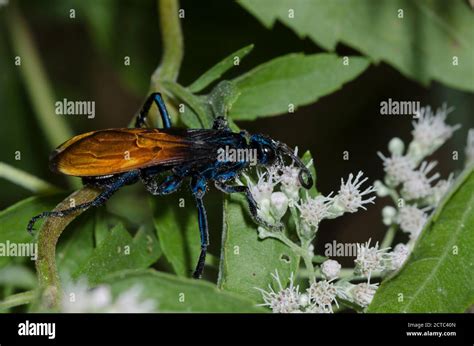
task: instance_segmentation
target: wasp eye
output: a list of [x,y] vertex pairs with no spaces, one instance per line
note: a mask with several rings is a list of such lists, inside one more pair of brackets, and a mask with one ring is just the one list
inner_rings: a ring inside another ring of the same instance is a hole
[[261,149],[262,155],[262,163],[266,164],[270,164],[274,162],[276,157],[275,152],[270,146],[266,145],[262,145]]

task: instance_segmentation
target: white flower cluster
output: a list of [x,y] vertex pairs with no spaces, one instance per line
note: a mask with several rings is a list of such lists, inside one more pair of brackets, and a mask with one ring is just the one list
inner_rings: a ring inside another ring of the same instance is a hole
[[[258,171],[258,180],[254,183],[251,178],[245,175],[245,184],[241,181],[236,181],[242,185],[247,185],[259,207],[258,214],[261,218],[270,224],[277,224],[284,216],[290,207],[295,207],[299,214],[297,219],[301,219],[302,235],[308,239],[312,239],[319,227],[320,222],[325,219],[331,219],[341,216],[345,213],[353,213],[361,209],[366,209],[365,204],[374,203],[375,196],[367,196],[376,191],[372,185],[362,190],[361,186],[369,179],[360,172],[355,176],[351,173],[346,181],[342,178],[339,190],[334,197],[332,192],[326,196],[320,194],[313,197],[306,191],[305,197],[300,197],[301,184],[298,177],[300,168],[293,165],[287,166],[273,166],[264,173]],[[308,162],[307,168],[311,166],[313,162]]]
[[[331,193],[327,195],[315,194],[306,190],[302,193],[302,187],[299,179],[300,169],[293,164],[289,166],[280,165],[272,167],[264,173],[258,172],[258,178],[256,182],[244,174],[245,184],[241,181],[237,180],[239,184],[247,186],[259,207],[257,215],[270,224],[277,224],[290,209],[291,217],[297,226],[298,237],[305,246],[304,251],[307,251],[309,257],[314,256],[314,246],[310,243],[314,238],[322,220],[339,217],[346,213],[354,213],[361,209],[366,209],[366,205],[374,202],[376,197],[372,195],[375,191],[374,186],[361,187],[369,179],[360,172],[356,175],[350,174],[347,179],[342,179],[337,194]],[[290,277],[290,283],[288,287],[284,288],[277,272],[271,275],[277,284],[274,289],[270,284],[267,291],[259,288],[264,302],[261,306],[267,306],[275,313],[332,313],[334,306],[338,307],[337,297],[352,297],[350,292],[342,290],[339,284],[342,280],[337,281],[342,267],[336,260],[325,260],[320,267],[320,271],[323,277],[320,281],[314,279],[304,293],[300,293],[299,286],[294,285],[293,276]],[[281,240],[279,233],[261,226],[258,229],[260,238],[274,237]],[[356,303],[362,302],[363,298],[349,298]],[[369,298],[370,291],[364,297],[366,302]],[[312,162],[307,165],[308,169]]]
[[452,136],[453,132],[460,128],[459,124],[452,126],[448,125],[445,121],[448,114],[452,112],[454,108],[447,108],[447,104],[445,104],[434,112],[429,106],[421,108],[417,115],[418,121],[413,121],[413,132],[412,130],[413,140],[408,147],[408,155],[413,158],[418,162],[422,160],[425,157],[430,155],[440,147]]
[[[402,266],[400,260],[408,256],[408,249],[417,238],[425,225],[431,211],[438,205],[453,183],[453,178],[451,174],[448,179],[440,179],[439,173],[432,172],[438,163],[423,161],[446,142],[461,125],[452,126],[445,123],[448,114],[453,110],[444,106],[434,111],[429,107],[422,107],[416,117],[417,121],[413,121],[412,139],[405,154],[405,144],[398,138],[393,138],[389,143],[388,149],[391,155],[386,156],[379,152],[378,156],[382,159],[385,173],[384,182],[378,181],[374,183],[379,197],[391,196],[397,208],[388,205],[382,210],[383,223],[388,226],[398,224],[401,230],[409,235],[411,242],[409,247],[405,246],[401,251],[403,243],[390,254],[394,257],[391,267],[394,271]],[[472,147],[474,147],[474,132],[472,138]],[[469,143],[466,151],[467,157],[469,149]]]
[[137,286],[132,287],[128,290],[122,293],[114,299],[110,287],[106,285],[102,285],[89,289],[87,284],[84,280],[80,280],[76,283],[70,283],[65,286],[64,292],[61,303],[61,312],[68,313],[150,313],[156,311],[155,303],[151,300],[145,300],[141,299],[141,289]]
[[355,265],[354,274],[366,277],[369,281],[373,273],[383,273],[389,271],[397,270],[402,266],[408,255],[408,247],[404,244],[397,244],[393,251],[389,251],[390,248],[379,249],[378,241],[374,246],[370,246],[370,240],[363,244],[357,244],[357,255],[354,261]]
[[311,198],[307,193],[306,198],[301,200],[296,206],[300,213],[301,223],[303,234],[307,239],[312,239],[318,230],[320,222],[325,219],[333,219],[341,216],[346,213],[354,213],[361,209],[366,209],[365,204],[374,203],[375,196],[367,196],[376,191],[372,185],[362,190],[361,185],[364,184],[369,178],[363,178],[363,173],[359,172],[356,177],[351,173],[346,181],[341,178],[341,184],[338,192],[334,197],[332,192],[328,196],[320,195]]
[[284,288],[278,273],[276,270],[275,274],[271,274],[277,286],[275,291],[270,284],[268,291],[257,288],[262,294],[264,303],[259,306],[267,306],[275,313],[333,313],[333,305],[339,306],[336,299],[339,293],[339,288],[330,280],[322,280],[313,282],[307,289],[305,293],[301,293],[299,287],[294,285],[294,279],[293,274],[290,275],[288,287]]
[[[378,287],[378,284],[371,284],[369,279],[366,283],[353,284],[347,281],[343,280],[335,282],[336,277],[312,282],[305,292],[301,294],[299,286],[295,286],[294,281],[293,274],[290,275],[288,287],[284,288],[277,271],[276,273],[271,275],[276,283],[276,290],[270,285],[267,291],[257,288],[262,294],[264,302],[258,306],[267,306],[275,313],[334,313],[334,307],[339,308],[338,298],[357,304],[362,308],[368,307]],[[336,264],[340,270],[340,264],[332,260],[328,260],[327,266],[332,267]]]

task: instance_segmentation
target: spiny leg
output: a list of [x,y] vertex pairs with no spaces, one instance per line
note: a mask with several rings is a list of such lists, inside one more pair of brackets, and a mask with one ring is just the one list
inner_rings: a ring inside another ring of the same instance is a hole
[[148,192],[149,192],[153,195],[165,195],[173,193],[177,191],[182,184],[183,178],[179,176],[175,175],[171,175],[166,177],[163,182],[159,183],[156,180],[156,175],[148,175],[144,174],[141,178],[144,185]]
[[224,117],[220,116],[215,118],[213,124],[212,128],[215,130],[230,130],[227,120]]
[[201,277],[205,263],[207,248],[209,244],[209,237],[207,217],[205,207],[203,201],[203,197],[206,191],[206,180],[201,177],[193,177],[191,181],[191,187],[192,193],[196,201],[198,212],[198,221],[200,234],[201,244],[201,252],[195,270],[193,274],[193,278],[199,279]]
[[216,188],[225,193],[231,194],[232,193],[244,193],[248,202],[250,212],[252,216],[257,223],[262,225],[267,228],[281,228],[282,226],[280,223],[276,224],[270,224],[261,218],[258,214],[258,205],[253,196],[250,190],[247,186],[243,186],[239,185],[237,186],[227,185],[223,182],[219,181],[215,181]]
[[111,184],[93,200],[89,202],[83,203],[73,207],[64,210],[56,211],[47,211],[33,217],[29,222],[27,228],[28,232],[32,235],[33,228],[36,221],[42,218],[47,217],[63,217],[81,209],[86,209],[90,207],[97,207],[105,203],[113,194],[115,192],[123,186],[130,182],[134,181],[138,176],[138,171],[131,171],[124,174],[118,177],[116,181]]
[[161,94],[159,93],[152,93],[147,99],[144,104],[139,114],[136,119],[135,126],[137,128],[141,128],[146,123],[147,117],[153,101],[155,101],[162,119],[163,124],[163,128],[171,128],[171,123],[170,118],[165,104]]

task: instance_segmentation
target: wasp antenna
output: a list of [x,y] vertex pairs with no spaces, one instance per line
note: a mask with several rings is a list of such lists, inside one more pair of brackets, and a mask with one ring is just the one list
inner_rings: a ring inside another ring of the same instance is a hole
[[291,158],[296,165],[300,168],[300,172],[299,173],[298,178],[301,184],[304,188],[309,189],[311,188],[313,184],[313,180],[312,175],[310,171],[297,155],[285,144],[283,143],[279,143],[279,147],[282,151],[284,153]]

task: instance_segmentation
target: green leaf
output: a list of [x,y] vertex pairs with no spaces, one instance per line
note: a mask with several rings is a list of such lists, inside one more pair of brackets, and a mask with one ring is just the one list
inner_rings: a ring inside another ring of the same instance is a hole
[[160,312],[265,312],[265,309],[255,306],[255,303],[235,294],[219,290],[216,286],[203,280],[198,280],[182,278],[172,275],[152,270],[139,270],[137,271],[127,271],[115,274],[104,279],[103,282],[110,284],[113,294],[116,296],[122,292],[129,290],[132,286],[138,286],[142,288],[141,298],[145,299],[150,299],[154,301]]
[[474,170],[472,169],[458,179],[457,186],[435,213],[423,230],[408,260],[398,274],[382,283],[367,311],[369,312],[463,312],[474,303],[474,254],[472,250],[474,246]]
[[202,128],[210,128],[212,124],[212,119],[211,112],[207,108],[207,103],[198,96],[193,94],[186,88],[174,82],[170,81],[162,81],[161,84],[165,87],[167,91],[171,93],[179,99],[186,103],[198,117]]
[[244,196],[236,194],[225,198],[224,209],[224,225],[218,286],[225,290],[232,291],[255,301],[261,301],[261,294],[256,288],[266,289],[268,285],[274,283],[271,274],[277,270],[283,285],[287,283],[291,272],[295,273],[299,263],[299,258],[295,255],[280,241],[273,239],[259,240],[257,232],[257,225],[251,218],[248,212],[248,206]]
[[[32,197],[28,198],[17,203],[0,212],[0,244],[15,243],[31,243],[36,241],[26,230],[27,224],[32,217],[44,211],[52,210],[56,204],[64,198],[65,194],[55,194],[50,196]],[[12,257],[4,256],[0,256],[0,268],[4,267],[7,264],[14,258]],[[38,222],[35,228],[38,229],[40,222]]]
[[212,83],[218,79],[226,72],[230,69],[235,66],[235,61],[236,57],[239,61],[244,57],[253,49],[254,45],[251,44],[238,50],[228,56],[215,65],[203,74],[188,87],[191,92],[196,93],[202,90]]
[[199,230],[196,210],[194,206],[194,202],[189,198],[185,198],[183,194],[178,192],[170,196],[162,197],[158,200],[154,199],[151,200],[154,208],[154,222],[158,237],[164,255],[178,276],[190,277],[200,253],[200,247]]
[[134,238],[130,235],[123,225],[119,222],[110,232],[108,237],[96,248],[85,262],[77,271],[72,274],[73,278],[86,277],[89,283],[93,284],[100,281],[106,275],[127,269],[140,269],[147,268],[159,259],[161,252],[157,240],[151,232],[147,232],[144,227],[138,231]]
[[219,116],[226,117],[229,110],[238,98],[240,93],[235,84],[231,81],[223,81],[216,85],[208,96],[208,102],[211,106],[213,113],[214,118]]
[[0,270],[0,286],[10,286],[21,289],[26,290],[34,289],[37,285],[37,281],[36,276],[33,271],[25,266],[21,265],[10,265]]
[[348,66],[343,64],[343,59],[334,54],[321,54],[307,55],[299,54],[291,54],[276,58],[257,67],[234,80],[241,94],[230,110],[230,116],[235,120],[252,120],[258,117],[269,116],[288,113],[290,103],[296,107],[313,103],[319,98],[333,92],[342,87],[343,84],[355,78],[367,68],[369,62],[363,57],[350,57]]
[[[262,0],[258,1],[240,0],[239,3],[262,22],[267,28],[271,28],[277,19],[290,28],[302,38],[307,37],[325,49],[334,51],[339,42],[358,50],[369,57],[374,62],[384,61],[392,65],[405,75],[426,85],[433,79],[459,89],[474,91],[474,74],[473,53],[474,31],[472,25],[474,14],[465,1],[448,1],[443,0],[425,1],[397,0],[388,1],[322,0]],[[457,57],[459,64],[453,66],[453,57]],[[289,13],[290,8],[294,11],[294,18],[290,18]],[[399,18],[401,8],[403,12],[403,18]]]

